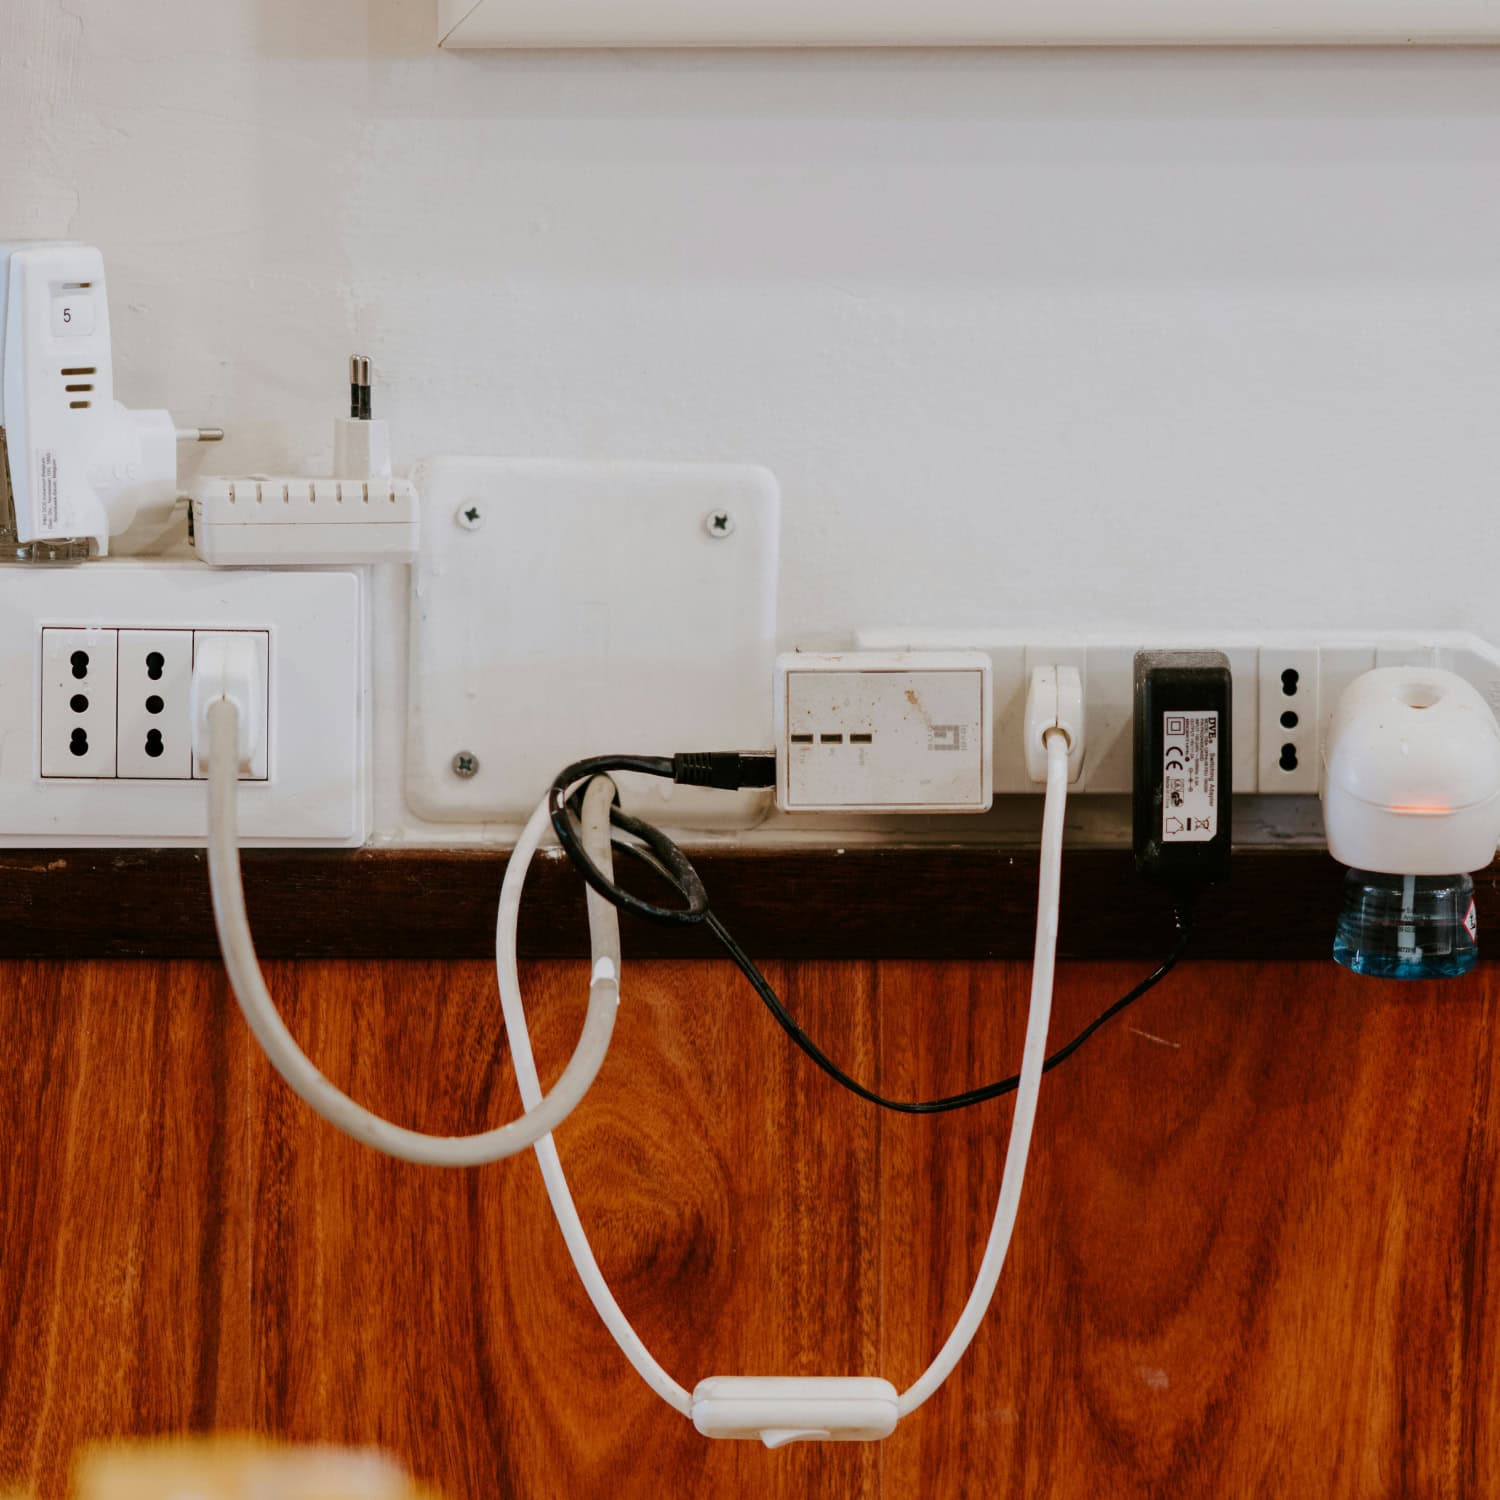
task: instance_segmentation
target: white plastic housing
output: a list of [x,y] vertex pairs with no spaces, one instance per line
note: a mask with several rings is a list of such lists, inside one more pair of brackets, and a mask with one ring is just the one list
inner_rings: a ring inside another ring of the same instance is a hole
[[[250,669],[266,695],[238,808],[242,837],[251,844],[350,846],[364,842],[369,818],[366,633],[362,575],[332,570],[218,571],[193,561],[161,563],[111,560],[78,566],[8,568],[0,594],[0,847],[156,846],[203,843],[208,823],[201,763],[183,780],[181,762],[168,755],[137,765],[127,754],[157,724],[173,754],[190,727],[191,646],[223,632],[241,632],[250,639],[258,660]],[[80,649],[90,655],[84,678],[73,676],[72,654]],[[88,753],[74,756],[70,744],[75,727],[85,730]],[[161,676],[152,679],[142,662],[159,649]],[[164,701],[156,714],[145,703],[153,693]],[[89,702],[79,711],[71,700],[80,692]]]
[[334,421],[334,474],[388,479],[392,472],[391,448],[388,425],[383,419],[361,419],[342,417]]
[[191,487],[194,549],[205,562],[217,566],[295,565],[344,565],[410,561],[416,554],[420,537],[416,492],[410,480],[389,478],[317,478],[286,476],[208,477],[199,478]]
[[1323,816],[1330,854],[1350,868],[1405,875],[1449,875],[1473,871],[1491,863],[1500,834],[1500,728],[1488,703],[1470,684],[1451,672],[1421,667],[1394,667],[1366,672],[1348,687],[1339,700],[1329,731],[1323,782]]
[[215,703],[226,700],[233,703],[237,710],[239,768],[242,774],[252,772],[258,752],[264,754],[268,642],[264,631],[195,632],[193,671],[191,681],[191,712],[195,761],[201,764],[209,759],[207,749],[210,738],[209,710]]
[[786,812],[835,812],[929,813],[986,811],[992,802],[993,724],[990,659],[982,652],[787,653],[777,659],[775,701],[779,807]]
[[815,0],[644,0],[628,5],[609,0],[440,0],[438,37],[443,46],[466,48],[774,47],[1181,45],[1353,43],[1477,43],[1500,39],[1500,17],[1486,0],[1167,0],[1138,0],[1128,5],[1101,0]]
[[102,258],[97,248],[72,243],[0,246],[0,426],[4,431],[18,542],[86,541],[92,554],[126,551],[150,545],[168,524],[176,499],[176,441],[172,419],[163,411],[130,412],[114,401],[109,313]]
[[[771,473],[749,465],[435,458],[412,474],[425,516],[420,552],[411,576],[409,692],[405,767],[407,803],[418,816],[442,823],[524,823],[539,795],[562,768],[579,757],[633,747],[766,749],[772,728],[768,690],[775,658],[780,493]],[[623,774],[618,783],[627,810],[677,829],[743,830],[765,818],[770,798],[762,791],[727,792]],[[478,765],[471,775],[457,775],[453,764],[460,751]]]
[[1054,729],[1061,730],[1068,738],[1069,783],[1076,784],[1082,776],[1086,747],[1082,679],[1076,666],[1048,666],[1034,667],[1025,710],[1024,749],[1028,776],[1034,783],[1045,784],[1047,777],[1046,733]]
[[711,1377],[699,1382],[693,1392],[692,1419],[699,1433],[711,1438],[758,1439],[772,1449],[794,1441],[876,1441],[892,1433],[898,1421],[898,1393],[888,1380],[877,1378],[835,1377]]

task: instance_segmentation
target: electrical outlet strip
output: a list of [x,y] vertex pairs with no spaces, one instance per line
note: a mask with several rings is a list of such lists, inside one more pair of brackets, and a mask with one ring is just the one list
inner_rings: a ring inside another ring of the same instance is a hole
[[214,566],[399,563],[415,557],[419,539],[417,494],[410,480],[390,478],[250,477],[207,477],[197,480],[190,490],[193,546],[201,559]]
[[981,650],[993,663],[995,793],[1035,792],[1022,754],[1022,727],[1028,682],[1034,666],[1075,665],[1083,681],[1089,744],[1075,792],[1129,794],[1132,782],[1133,661],[1140,649],[1211,649],[1227,654],[1233,676],[1233,781],[1237,794],[1316,795],[1319,789],[1324,738],[1340,693],[1360,674],[1378,666],[1416,665],[1446,668],[1471,681],[1496,711],[1500,713],[1500,649],[1461,631],[1228,633],[1206,630],[1201,634],[1079,635],[1041,630],[867,628],[856,632],[856,645],[862,650]]
[[194,659],[206,636],[243,632],[263,659],[265,741],[241,779],[240,824],[246,844],[353,846],[364,842],[369,824],[363,577],[354,571],[214,571],[196,562],[152,563],[119,560],[72,567],[6,568],[0,592],[0,845],[11,847],[154,846],[204,842],[208,823],[204,767],[193,758],[191,701]]

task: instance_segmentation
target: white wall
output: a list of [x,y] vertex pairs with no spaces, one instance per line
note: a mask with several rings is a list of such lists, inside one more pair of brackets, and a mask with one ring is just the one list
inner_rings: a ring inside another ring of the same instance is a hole
[[782,627],[786,643],[824,643],[863,623],[1050,622],[1464,627],[1500,639],[1489,530],[1500,492],[1500,52],[520,55],[438,53],[432,0],[6,0],[0,12],[0,235],[80,236],[103,247],[110,270],[120,396],[230,430],[220,463],[264,470],[324,461],[348,351],[371,352],[402,465],[434,452],[755,460],[779,474],[785,503]]

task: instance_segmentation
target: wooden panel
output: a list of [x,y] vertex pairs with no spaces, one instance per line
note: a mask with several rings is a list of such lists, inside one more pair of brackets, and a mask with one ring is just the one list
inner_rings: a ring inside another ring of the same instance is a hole
[[[779,958],[1030,958],[1037,883],[1037,851],[986,847],[941,847],[774,851],[720,847],[694,853],[717,909],[750,953]],[[383,850],[349,852],[253,851],[245,857],[247,902],[261,952],[268,957],[488,958],[493,952],[495,911],[506,858],[497,852]],[[217,957],[202,853],[167,851],[0,851],[0,958]],[[1201,958],[1323,958],[1330,949],[1343,871],[1321,850],[1247,849],[1236,851],[1232,880],[1205,895],[1194,953]],[[1073,958],[1158,958],[1171,941],[1171,913],[1163,894],[1136,877],[1129,850],[1079,849],[1068,851],[1060,952]],[[564,861],[542,858],[532,871],[520,930],[522,952],[533,957],[574,957],[588,951],[580,884]],[[637,958],[713,956],[717,951],[707,935],[625,919],[626,949]],[[1500,864],[1474,877],[1481,927],[1500,927]]]
[[[707,1442],[640,1386],[596,1321],[564,1256],[532,1158],[465,1172],[427,1172],[363,1152],[308,1115],[260,1060],[214,966],[187,962],[0,964],[0,1476],[60,1497],[72,1447],[99,1434],[250,1428],[297,1438],[384,1443],[455,1499],[518,1495],[1157,1495],[1478,1496],[1500,1489],[1496,1204],[1500,1100],[1492,1086],[1497,980],[1400,987],[1355,979],[1329,965],[1189,965],[1047,1079],[1020,1228],[990,1319],[952,1382],[884,1444],[786,1450]],[[612,1284],[650,1345],[685,1385],[711,1373],[854,1373],[911,1381],[941,1342],[968,1289],[992,1210],[1010,1112],[1004,1101],[938,1120],[878,1116],[810,1070],[724,965],[634,965],[610,1062],[558,1143]],[[438,1130],[470,1129],[516,1108],[489,964],[273,965],[272,988],[296,1032],[331,1075],[402,1122]],[[777,966],[788,1002],[853,1070],[896,1094],[948,1090],[1014,1067],[1025,1012],[1025,965],[898,963]],[[530,967],[543,1074],[560,1068],[584,1009],[576,965]],[[1134,964],[1063,966],[1054,1035],[1073,1031],[1136,975]]]

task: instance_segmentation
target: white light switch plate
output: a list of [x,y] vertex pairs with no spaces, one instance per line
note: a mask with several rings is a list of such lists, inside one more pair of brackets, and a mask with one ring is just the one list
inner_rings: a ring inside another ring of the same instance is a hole
[[[240,630],[255,633],[267,657],[266,752],[242,781],[238,819],[245,844],[344,846],[362,844],[368,828],[366,681],[363,582],[357,571],[218,571],[195,562],[171,563],[108,559],[71,566],[13,565],[0,567],[0,845],[11,847],[161,846],[205,841],[207,791],[184,745],[194,632]],[[160,735],[161,754],[146,750],[154,730]],[[79,754],[70,749],[75,728],[82,731]]]
[[[423,501],[422,542],[413,574],[406,791],[410,807],[429,821],[523,823],[558,772],[578,757],[607,752],[662,754],[693,750],[770,748],[780,498],[772,475],[757,467],[725,465],[543,462],[443,458],[422,465],[413,477]],[[743,829],[762,819],[770,801],[764,793],[712,791],[630,776],[621,779],[622,797],[637,811],[678,828]],[[473,758],[474,775],[457,775],[453,762],[460,753]]]

